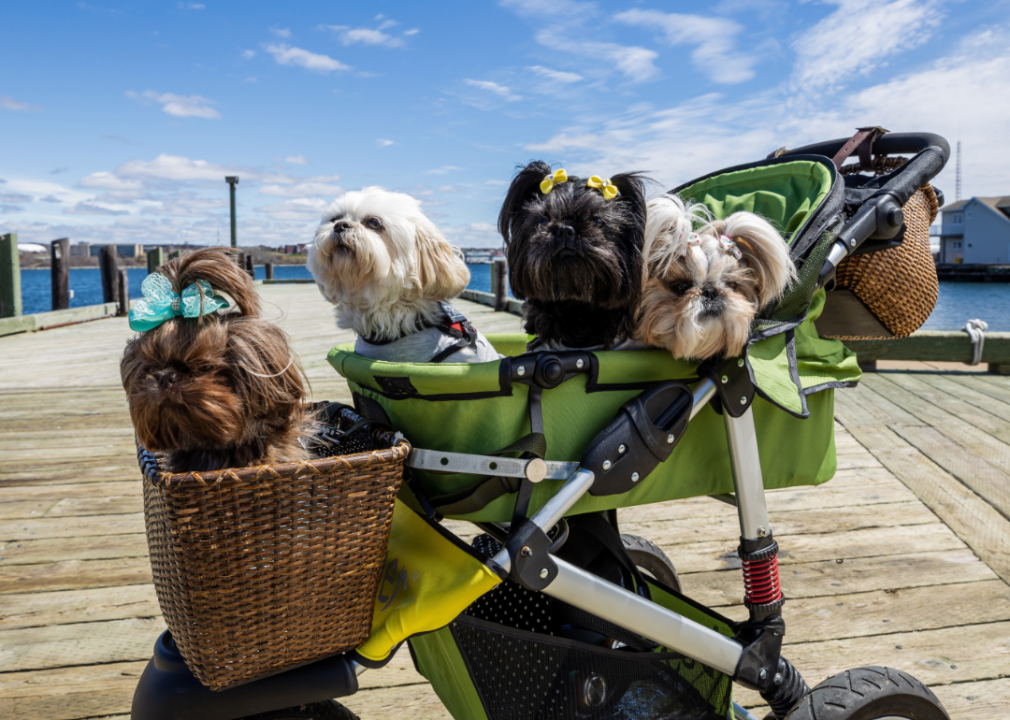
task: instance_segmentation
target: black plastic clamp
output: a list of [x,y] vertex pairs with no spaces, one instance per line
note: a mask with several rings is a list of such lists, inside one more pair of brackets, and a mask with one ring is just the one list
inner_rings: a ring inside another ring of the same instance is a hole
[[512,531],[504,544],[511,560],[510,578],[528,590],[537,591],[544,589],[557,577],[558,567],[549,553],[553,542],[542,529],[531,520],[527,519]]
[[721,361],[707,362],[699,367],[699,376],[709,378],[716,386],[717,397],[713,399],[712,405],[716,412],[721,414],[725,411],[729,416],[736,418],[741,417],[753,403],[756,390],[749,373],[744,355],[736,358],[731,358]]
[[776,687],[775,676],[778,670],[782,644],[785,631],[785,624],[782,616],[775,614],[758,621],[750,621],[737,624],[736,640],[745,646],[732,678],[746,687],[764,693],[772,690]]

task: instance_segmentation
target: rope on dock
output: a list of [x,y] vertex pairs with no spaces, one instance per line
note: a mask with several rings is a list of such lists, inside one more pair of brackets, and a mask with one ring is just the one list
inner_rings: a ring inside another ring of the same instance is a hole
[[966,325],[962,330],[967,332],[974,346],[973,360],[968,364],[973,365],[980,364],[982,356],[985,336],[984,331],[988,328],[988,324],[984,321],[979,319],[972,319],[967,321]]

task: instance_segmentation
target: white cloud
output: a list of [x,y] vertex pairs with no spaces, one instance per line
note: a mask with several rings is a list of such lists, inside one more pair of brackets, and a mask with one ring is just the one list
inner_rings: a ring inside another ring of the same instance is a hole
[[224,183],[224,177],[230,175],[255,176],[252,171],[234,166],[226,166],[201,160],[193,160],[185,157],[162,154],[150,161],[134,160],[123,164],[116,168],[115,175],[121,177],[168,181],[208,181]]
[[390,26],[388,21],[378,29],[360,28],[352,28],[348,26],[326,26],[337,34],[340,41],[345,46],[356,44],[390,47],[401,47],[405,41],[381,31],[385,28]]
[[555,82],[566,84],[577,82],[583,80],[583,76],[574,73],[555,70],[539,65],[526,67],[527,69],[542,77]]
[[578,18],[592,13],[596,7],[594,3],[581,3],[570,0],[501,0],[499,4],[514,11],[520,15],[543,16],[565,16],[569,18]]
[[298,155],[296,156],[289,156],[284,159],[285,163],[296,165],[306,166],[310,164],[308,160],[302,155]]
[[403,35],[407,37],[412,36],[417,34],[421,31],[420,30],[416,28],[412,29],[411,29],[404,32]]
[[221,119],[220,113],[211,106],[218,104],[214,101],[197,95],[189,96],[182,96],[170,93],[158,93],[154,91],[148,90],[142,93],[131,91],[125,93],[127,97],[142,102],[146,100],[154,101],[162,105],[162,110],[166,113],[178,117],[197,117],[207,119]]
[[68,188],[58,183],[28,179],[12,178],[3,182],[4,191],[16,192],[36,198],[44,198],[46,202],[54,201],[68,205],[92,199],[91,194]]
[[659,54],[651,50],[635,46],[625,46],[613,43],[589,41],[577,41],[566,37],[553,29],[537,32],[536,39],[539,44],[551,48],[563,47],[566,53],[585,56],[594,59],[597,66],[603,65],[603,60],[610,60],[631,82],[644,82],[659,73],[653,63]]
[[242,57],[247,60],[250,60],[256,56],[256,51],[249,49],[242,51]]
[[22,193],[12,192],[0,192],[0,202],[5,203],[25,203],[32,202],[33,198],[30,196]]
[[517,101],[522,99],[520,95],[515,94],[509,87],[501,85],[492,81],[484,81],[472,79],[464,79],[463,81],[466,85],[490,92],[500,97],[509,102]]
[[204,10],[206,5],[199,3],[192,3],[186,4],[180,3],[180,8],[192,10]]
[[135,190],[140,189],[144,186],[141,181],[122,178],[109,171],[100,171],[91,174],[83,178],[77,183],[78,187],[114,190]]
[[378,138],[376,142],[379,147],[388,147],[394,145],[394,141],[388,139]]
[[211,217],[228,207],[228,201],[222,196],[217,198],[201,196],[191,192],[169,194],[159,201],[145,206],[141,212],[148,214],[173,217]]
[[8,96],[0,96],[0,109],[18,112],[29,111],[38,111],[42,109],[39,106],[17,100]]
[[888,57],[927,42],[941,21],[943,0],[825,0],[828,4],[837,5],[838,9],[811,28],[803,31],[792,44],[797,56],[793,77],[794,86],[809,92],[826,89],[855,75],[864,74],[885,63]]
[[289,184],[270,184],[262,186],[258,191],[260,195],[291,198],[303,198],[315,196],[332,197],[343,194],[345,189],[335,183],[340,181],[340,176],[333,175],[331,176],[319,176],[299,181]]
[[290,38],[292,34],[290,29],[283,29],[271,28],[270,31],[277,36],[285,39]]
[[461,168],[454,166],[450,165],[446,165],[439,168],[433,169],[426,171],[426,174],[441,175],[447,174],[451,172],[461,170]]
[[[501,247],[503,241],[495,225],[487,223],[470,223],[456,226],[450,225],[441,227],[444,234],[449,241],[458,247],[474,248],[483,247]],[[432,203],[425,203],[427,207]]]
[[756,60],[753,56],[735,50],[741,45],[735,38],[745,29],[738,22],[724,18],[634,9],[616,15],[613,19],[624,24],[642,27],[662,32],[667,43],[672,46],[685,44],[697,46],[692,53],[692,63],[717,83],[738,83],[752,78],[754,74],[752,67]]
[[130,213],[127,210],[93,202],[82,202],[70,207],[65,207],[62,213],[72,215],[100,215],[109,216],[126,215]]
[[271,219],[283,221],[318,221],[328,204],[326,200],[315,198],[298,198],[275,204],[262,206],[256,209],[268,215]]
[[351,67],[326,55],[313,53],[307,50],[295,47],[288,47],[285,43],[265,45],[265,49],[273,56],[278,64],[285,65],[294,65],[325,74],[334,71],[348,71]]

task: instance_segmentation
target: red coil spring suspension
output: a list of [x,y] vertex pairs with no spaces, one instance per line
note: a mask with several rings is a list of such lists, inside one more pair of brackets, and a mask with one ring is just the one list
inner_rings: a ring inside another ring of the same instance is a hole
[[757,560],[742,559],[742,566],[744,581],[746,602],[753,605],[765,605],[775,603],[782,600],[783,596],[781,591],[777,559],[777,553],[768,557]]

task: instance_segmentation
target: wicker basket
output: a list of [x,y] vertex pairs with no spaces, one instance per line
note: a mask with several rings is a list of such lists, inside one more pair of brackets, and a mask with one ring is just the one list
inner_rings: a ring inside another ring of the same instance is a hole
[[186,474],[162,473],[154,456],[140,446],[138,455],[144,475],[145,518],[155,587],[165,621],[190,670],[205,685],[216,691],[355,648],[369,634],[375,595],[387,547],[393,506],[410,446],[387,431],[365,429],[349,437],[351,454],[294,463]]
[[[839,264],[836,277],[836,289],[847,289],[865,305],[873,315],[893,337],[906,337],[922,326],[935,307],[939,288],[935,266],[929,243],[929,227],[935,219],[939,209],[937,197],[931,185],[926,185],[915,193],[903,207],[905,222],[904,242],[896,248],[848,258]],[[875,337],[848,335],[830,335],[843,340],[880,339]]]

